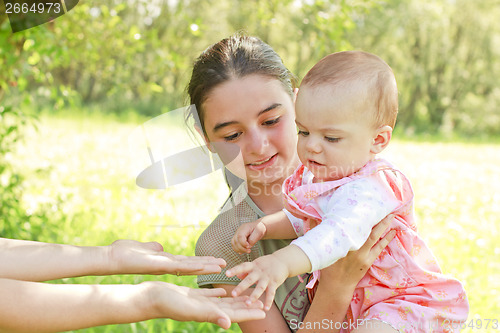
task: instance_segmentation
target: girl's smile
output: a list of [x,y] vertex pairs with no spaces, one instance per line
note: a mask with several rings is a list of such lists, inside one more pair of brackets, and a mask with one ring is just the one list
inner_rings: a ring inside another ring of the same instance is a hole
[[252,170],[262,170],[268,167],[273,165],[276,161],[278,157],[278,153],[275,154],[267,158],[256,161],[252,163],[248,163],[247,166],[249,168]]
[[297,140],[294,118],[294,106],[292,97],[284,90],[280,81],[265,76],[252,74],[241,78],[232,78],[213,89],[203,104],[206,133],[208,142],[227,142],[238,145],[242,158],[241,165],[237,167],[239,173],[232,172],[241,178],[245,178],[254,187],[264,187],[271,184],[280,183],[296,168],[298,161],[295,149]]

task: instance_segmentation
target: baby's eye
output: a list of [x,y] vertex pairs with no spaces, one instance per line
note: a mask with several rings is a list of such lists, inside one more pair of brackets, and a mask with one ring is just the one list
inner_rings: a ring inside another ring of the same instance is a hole
[[263,121],[263,125],[270,126],[278,123],[281,119],[281,117],[276,117],[278,118],[271,119],[264,122]]
[[325,135],[325,140],[329,142],[337,142],[341,139],[340,138],[332,137],[326,137]]
[[225,136],[224,139],[226,141],[233,141],[237,139],[241,134],[241,132],[236,132],[238,133],[235,133],[231,135]]
[[298,131],[298,135],[307,136],[309,135],[309,133],[305,131],[299,130]]

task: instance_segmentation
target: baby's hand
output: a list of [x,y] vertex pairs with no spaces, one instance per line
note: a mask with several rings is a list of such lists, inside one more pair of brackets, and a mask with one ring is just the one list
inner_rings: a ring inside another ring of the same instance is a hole
[[231,243],[233,250],[240,254],[245,253],[250,253],[253,246],[261,239],[265,236],[266,232],[266,228],[260,219],[253,222],[245,223],[240,226],[237,230],[231,241]]
[[232,294],[233,297],[239,296],[244,291],[256,283],[257,284],[250,296],[247,304],[257,301],[262,294],[266,291],[266,295],[264,303],[264,308],[267,312],[273,303],[276,290],[289,276],[289,270],[285,263],[280,260],[275,256],[271,255],[267,255],[258,258],[251,262],[244,263],[232,268],[225,273],[229,277],[236,276],[241,279],[243,279],[238,286],[233,289]]

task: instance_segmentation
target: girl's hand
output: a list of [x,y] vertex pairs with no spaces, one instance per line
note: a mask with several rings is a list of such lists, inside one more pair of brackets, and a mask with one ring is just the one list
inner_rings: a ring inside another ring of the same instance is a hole
[[[389,216],[380,222],[373,228],[369,238],[359,250],[348,252],[347,256],[339,260],[330,266],[321,270],[321,278],[311,306],[304,320],[304,323],[311,323],[320,322],[325,318],[340,324],[344,321],[345,315],[353,296],[354,291],[358,283],[364,276],[375,260],[395,236],[395,231],[388,232],[381,240],[380,238],[386,231],[393,217]],[[303,329],[301,329],[296,333],[303,333],[316,332],[315,330],[306,328],[307,324]],[[340,330],[332,330],[332,332],[337,332]]]
[[250,296],[248,303],[249,304],[258,300],[261,295],[266,291],[266,295],[264,303],[264,308],[267,312],[273,303],[276,290],[289,276],[289,271],[287,265],[277,257],[273,255],[266,255],[253,260],[255,261],[243,263],[225,272],[228,277],[236,276],[242,280],[238,286],[233,289],[232,294],[233,297],[240,295],[244,291],[256,283],[257,284]]
[[222,268],[227,264],[223,259],[211,257],[203,257],[174,255],[163,251],[163,246],[156,242],[150,242],[146,243],[130,240],[117,240],[107,247],[107,260],[110,272],[107,274],[156,274],[198,275],[203,274],[220,273]]
[[244,253],[250,253],[253,246],[261,239],[265,236],[266,232],[266,228],[264,224],[259,220],[252,222],[245,223],[240,225],[232,239],[231,244],[234,251],[241,254]]
[[225,329],[229,328],[232,322],[239,322],[262,319],[265,317],[265,313],[262,309],[262,302],[258,301],[248,305],[246,301],[248,300],[248,296],[232,297],[222,297],[226,295],[225,290],[221,288],[211,289],[193,289],[168,283],[156,281],[143,282],[143,284],[147,291],[150,301],[151,308],[153,312],[153,317],[158,318],[170,318],[179,321],[186,321],[209,322],[216,324]]

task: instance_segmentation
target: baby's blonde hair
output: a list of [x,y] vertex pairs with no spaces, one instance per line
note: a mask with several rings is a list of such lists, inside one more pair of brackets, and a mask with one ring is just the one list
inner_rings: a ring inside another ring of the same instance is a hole
[[345,51],[331,54],[322,59],[315,65],[311,69],[306,75],[302,81],[301,88],[305,87],[312,88],[329,85],[332,90],[338,87],[347,87],[352,84],[361,84],[365,87],[367,95],[363,97],[373,101],[376,112],[374,118],[376,127],[388,125],[394,128],[398,111],[398,94],[396,81],[392,70],[387,63],[377,56],[366,52],[358,51]]

